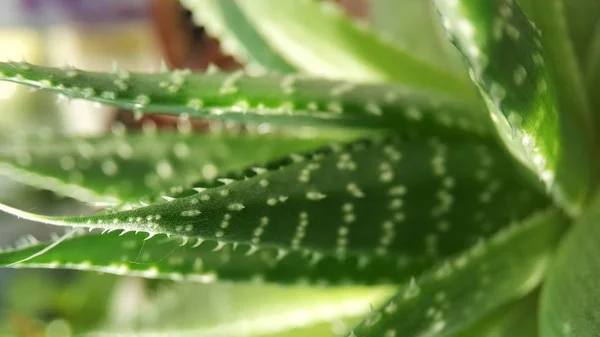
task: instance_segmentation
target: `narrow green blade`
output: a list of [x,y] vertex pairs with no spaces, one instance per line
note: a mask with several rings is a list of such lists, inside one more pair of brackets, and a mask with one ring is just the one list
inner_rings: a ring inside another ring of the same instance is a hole
[[544,182],[557,202],[570,213],[577,214],[588,197],[591,172],[587,139],[577,116],[563,106],[559,106],[557,87],[569,84],[554,82],[548,61],[538,32],[523,13],[515,0],[492,0],[488,1],[470,0],[435,0],[445,27],[451,39],[468,62],[473,80],[478,86],[487,104],[498,131],[508,149],[523,163],[539,176],[540,180]]
[[264,136],[248,134],[236,134],[232,132],[205,134],[189,134],[183,126],[181,132],[166,132],[126,133],[119,131],[114,134],[92,138],[57,136],[41,136],[7,137],[0,141],[0,173],[26,184],[45,189],[86,202],[105,204],[134,203],[155,200],[158,196],[173,194],[200,181],[210,181],[228,172],[241,169],[253,164],[259,164],[282,157],[291,152],[304,152],[329,143],[324,139],[300,139],[283,136]]
[[213,281],[262,282],[285,284],[368,284],[383,284],[398,283],[405,280],[415,270],[407,270],[398,258],[383,256],[359,259],[355,257],[341,260],[332,256],[315,256],[299,252],[294,252],[284,255],[275,249],[264,249],[252,248],[245,245],[227,244],[195,238],[159,235],[149,238],[144,234],[111,232],[102,235],[96,234],[80,235],[60,241],[38,243],[29,238],[26,245],[0,251],[0,266],[15,268],[32,268],[67,269],[151,278],[208,283]]
[[421,140],[392,137],[385,140],[358,141],[347,145],[329,147],[303,156],[294,154],[289,158],[246,173],[246,177],[220,180],[215,184],[180,194],[176,198],[131,210],[83,217],[46,217],[25,212],[0,204],[3,210],[36,221],[58,225],[147,232],[151,234],[162,233],[276,248],[283,254],[290,251],[302,251],[313,256],[334,255],[341,259],[351,256],[367,259],[377,255],[402,258],[407,269],[430,264],[439,258],[461,251],[483,237],[489,236],[513,221],[518,221],[532,212],[548,206],[548,199],[530,187],[500,148],[469,139]]
[[354,330],[354,335],[362,337],[381,336],[450,336],[504,305],[521,297],[536,288],[542,280],[550,261],[551,254],[566,226],[567,220],[555,211],[548,211],[531,217],[520,224],[503,231],[488,241],[483,241],[458,257],[441,265],[438,269],[425,275],[405,286],[389,301],[374,312]]
[[600,322],[597,318],[600,300],[600,294],[598,290],[598,280],[600,276],[600,271],[598,258],[600,254],[598,243],[600,236],[599,224],[600,220],[600,198],[596,197],[591,206],[577,221],[568,235],[562,243],[558,251],[556,260],[543,287],[541,302],[540,322],[541,336],[546,337],[556,336],[567,337],[575,336],[580,337],[597,336],[600,332]]
[[355,84],[344,81],[335,81],[302,77],[297,75],[252,77],[242,73],[193,74],[188,71],[176,70],[172,72],[149,74],[130,73],[124,70],[118,70],[112,73],[98,73],[69,69],[49,68],[20,63],[0,63],[0,79],[11,81],[54,92],[73,98],[79,98],[104,103],[139,112],[157,112],[198,117],[290,125],[295,127],[327,125],[416,131],[420,130],[461,133],[465,131],[486,134],[492,128],[486,116],[482,115],[477,106],[467,105],[455,98],[430,92],[420,91],[396,85],[372,84]]

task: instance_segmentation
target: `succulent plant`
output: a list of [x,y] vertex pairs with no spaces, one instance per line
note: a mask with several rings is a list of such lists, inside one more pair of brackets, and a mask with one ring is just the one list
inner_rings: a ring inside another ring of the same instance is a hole
[[[179,69],[137,74],[117,67],[108,74],[70,68],[58,69],[17,62],[0,63],[1,79],[66,96],[134,110],[138,116],[159,112],[179,117],[177,133],[147,125],[139,134],[115,125],[111,134],[94,138],[66,136],[2,135],[0,171],[19,181],[105,208],[96,214],[50,217],[3,205],[0,209],[25,219],[74,228],[53,242],[32,242],[0,252],[0,265],[16,268],[63,268],[193,282],[257,282],[327,286],[316,301],[332,301],[326,309],[295,319],[258,318],[239,324],[233,321],[195,335],[264,335],[364,313],[363,321],[344,333],[349,336],[597,336],[600,325],[595,317],[600,299],[597,289],[600,200],[596,196],[599,164],[594,150],[598,144],[600,56],[600,3],[583,0],[436,0],[418,5],[437,10],[440,19],[424,30],[436,52],[425,53],[405,43],[414,29],[403,29],[392,38],[350,18],[329,1],[213,0],[184,0],[195,20],[221,41],[223,49],[245,65],[245,71],[196,73]],[[368,311],[344,310],[357,293],[338,290],[347,285],[384,286]],[[243,128],[198,133],[191,128],[193,119],[232,123]],[[381,28],[394,21],[400,3],[378,0],[384,18],[373,26]],[[442,26],[464,61],[460,63],[444,40],[434,40]],[[286,298],[288,310],[304,306],[302,301]]]

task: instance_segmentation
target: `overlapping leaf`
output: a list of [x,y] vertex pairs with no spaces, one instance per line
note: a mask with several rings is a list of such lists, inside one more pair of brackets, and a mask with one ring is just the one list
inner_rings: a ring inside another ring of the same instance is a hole
[[[569,30],[570,24],[576,25],[575,21],[587,25],[591,24],[582,22],[587,20],[581,18],[582,9],[576,10],[580,14],[578,19],[569,20],[568,9],[575,10],[575,7],[583,6],[582,1],[576,1],[554,0],[543,2],[528,0],[518,0],[524,11],[540,31],[540,38],[546,52],[545,59],[548,68],[553,70],[551,74],[556,84],[556,91],[561,110],[566,111],[575,119],[586,137],[591,137],[591,123],[592,113],[585,82],[584,75],[585,69],[578,58],[574,42]],[[590,7],[588,15],[594,16],[594,10]],[[585,39],[582,35],[579,39]],[[582,33],[578,30],[577,35]]]
[[[330,336],[334,326],[336,331],[348,332],[347,324],[355,321],[368,313],[372,305],[381,304],[393,291],[393,287],[352,287],[318,288],[301,286],[287,287],[280,287],[273,285],[241,285],[215,284],[209,285],[181,283],[161,286],[138,314],[139,328],[130,332],[117,325],[103,332],[89,333],[84,336],[106,337],[127,336],[149,337],[162,335],[220,337],[255,337]],[[201,305],[216,300],[217,307]],[[155,317],[162,318],[156,321]]]
[[483,134],[488,132],[490,125],[480,111],[453,98],[423,91],[419,91],[396,85],[370,85],[306,78],[295,75],[252,77],[240,72],[213,74],[193,74],[188,71],[176,70],[172,72],[155,74],[133,74],[121,69],[111,73],[98,73],[42,67],[19,63],[0,63],[2,79],[56,92],[70,97],[91,100],[141,112],[157,112],[222,119],[304,126],[329,125],[402,130],[417,130],[462,132],[466,130]]
[[387,37],[392,43],[396,43],[405,49],[409,50],[413,53],[433,62],[437,65],[444,67],[466,77],[467,73],[458,53],[452,44],[447,40],[439,18],[431,1],[413,0],[394,1],[390,0],[372,0],[369,4],[369,20],[376,31],[383,36]]
[[552,252],[566,226],[567,220],[555,211],[549,211],[533,216],[522,223],[499,233],[489,241],[482,241],[450,262],[443,263],[435,272],[427,274],[403,287],[391,300],[371,314],[351,335],[356,337],[381,336],[448,336],[472,324],[478,319],[506,304],[526,294],[538,286],[549,264]]
[[[206,25],[212,34],[224,40],[226,50],[232,50],[235,55],[242,54],[243,60],[247,54],[251,60],[250,64],[259,63],[265,68],[274,67],[278,69],[288,70],[285,64],[289,64],[305,73],[334,78],[373,82],[374,81],[392,81],[418,87],[448,92],[470,101],[474,100],[473,89],[470,84],[448,70],[421,59],[411,54],[409,50],[402,50],[376,36],[376,34],[365,27],[353,23],[345,13],[330,1],[318,2],[308,0],[275,2],[267,0],[246,1],[230,0],[223,1],[197,0],[189,0],[184,3],[194,10],[197,21],[200,25]],[[281,58],[277,58],[274,54],[278,54]]]
[[224,52],[235,57],[237,61],[241,62],[249,72],[274,71],[282,73],[296,73],[298,69],[282,58],[254,28],[234,0],[186,0],[181,2],[193,13],[194,21],[207,30],[208,34],[219,39],[220,45]]
[[435,0],[446,30],[469,64],[472,76],[486,101],[492,117],[503,140],[512,153],[535,172],[551,191],[556,200],[571,213],[578,213],[588,197],[591,165],[588,156],[588,144],[577,118],[567,107],[560,106],[556,88],[558,83],[554,82],[538,32],[531,24],[514,0],[479,1],[475,0]]
[[469,328],[455,335],[455,337],[535,337],[539,336],[538,329],[537,315],[538,309],[538,293],[537,291],[515,302],[502,307]]
[[600,272],[598,260],[599,252],[598,240],[600,239],[600,231],[598,225],[600,221],[600,198],[596,197],[589,208],[577,221],[573,229],[561,244],[555,263],[543,288],[540,313],[541,337],[562,336],[566,337],[575,336],[579,337],[596,336],[600,333],[600,325],[596,316],[600,299],[598,291],[598,279]]
[[466,139],[449,138],[444,141],[433,139],[426,141],[393,137],[386,140],[359,141],[345,146],[335,146],[303,156],[296,155],[248,173],[245,179],[220,181],[219,185],[183,193],[173,200],[131,210],[83,217],[47,217],[31,214],[2,205],[2,209],[32,220],[60,225],[139,231],[218,240],[222,242],[243,243],[262,248],[269,247],[277,248],[281,257],[290,251],[301,251],[317,259],[332,254],[340,258],[351,256],[368,261],[375,254],[400,258],[407,270],[432,264],[437,258],[458,252],[483,237],[489,236],[512,221],[516,221],[548,204],[546,198],[530,187],[500,148]]
[[227,172],[276,159],[292,152],[304,152],[318,147],[329,142],[324,139],[300,139],[283,136],[266,136],[230,133],[190,134],[182,126],[182,133],[169,132],[151,133],[122,133],[93,138],[53,136],[36,136],[16,137],[0,141],[0,172],[26,184],[51,190],[83,201],[97,203],[137,203],[141,200],[150,201],[161,195],[172,194],[200,181],[209,181]]
[[405,280],[427,266],[423,263],[419,264],[414,261],[408,267],[406,259],[387,256],[373,256],[353,257],[342,259],[331,256],[312,255],[301,252],[282,254],[276,249],[251,248],[246,245],[226,244],[219,242],[171,236],[158,235],[148,239],[145,234],[112,232],[105,234],[95,234],[76,236],[65,240],[56,245],[52,242],[39,243],[24,241],[27,245],[0,251],[0,265],[15,268],[49,268],[69,269],[181,281],[185,280],[194,282],[231,281],[262,282],[285,284],[303,283],[310,284],[381,284],[398,283]]

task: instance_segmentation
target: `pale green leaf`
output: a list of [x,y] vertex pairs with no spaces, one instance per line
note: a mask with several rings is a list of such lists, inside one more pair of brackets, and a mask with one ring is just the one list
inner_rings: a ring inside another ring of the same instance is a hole
[[600,332],[600,322],[597,318],[600,300],[600,294],[598,290],[598,280],[600,276],[599,262],[600,250],[598,243],[600,239],[600,198],[596,197],[588,209],[576,222],[569,234],[561,244],[553,267],[543,287],[541,302],[540,322],[541,336],[546,337],[556,336],[567,337],[580,337],[597,336]]
[[285,73],[295,73],[298,69],[289,63],[278,54],[251,25],[245,15],[240,9],[234,0],[186,0],[180,2],[192,12],[195,22],[206,29],[209,35],[218,38],[222,50],[243,64],[249,72],[274,71]]
[[452,44],[447,40],[443,29],[440,24],[440,20],[431,1],[415,0],[371,0],[369,4],[369,18],[374,30],[383,36],[387,36],[390,41],[411,52],[442,67],[447,68],[466,77],[467,73],[458,53]]
[[[280,55],[288,64],[305,73],[339,79],[370,82],[377,81],[398,82],[406,85],[446,92],[471,102],[476,99],[472,85],[455,74],[449,69],[435,65],[412,54],[410,49],[403,50],[383,40],[365,26],[355,23],[336,5],[328,1],[319,2],[310,0],[287,1],[260,0],[227,2],[219,7],[223,14],[226,5],[229,17],[243,14],[243,20],[227,21],[224,15],[217,13],[213,16],[210,10],[216,8],[204,0],[188,0],[187,6],[210,11],[195,16],[210,27],[217,28],[216,34],[226,32],[225,41],[231,45],[228,49],[239,50],[251,50],[268,45],[272,51]],[[244,35],[252,34],[252,39],[241,39],[242,30]],[[267,62],[263,62],[263,67],[268,67]],[[252,46],[257,40],[259,45]]]
[[394,290],[390,287],[377,287],[373,288],[359,287],[309,288],[301,286],[287,287],[248,285],[231,285],[219,284],[209,285],[187,284],[177,284],[174,286],[162,287],[139,312],[138,316],[140,327],[129,333],[118,326],[105,332],[90,333],[84,335],[101,337],[132,336],[145,337],[170,335],[175,336],[229,337],[322,336],[332,336],[332,325],[339,330],[345,330],[346,323],[351,323],[368,313],[372,305],[380,305]]
[[572,214],[578,213],[588,198],[591,172],[591,165],[588,157],[589,143],[582,126],[580,117],[570,107],[560,106],[556,88],[568,87],[570,82],[562,83],[553,81],[552,59],[545,52],[538,32],[514,1],[506,0],[481,1],[477,0],[435,0],[450,38],[468,62],[473,80],[478,86],[487,104],[498,131],[508,149],[523,163],[539,176],[559,204]]
[[525,295],[537,287],[542,280],[549,264],[553,250],[566,227],[567,219],[554,210],[532,216],[522,223],[506,229],[487,241],[482,241],[471,249],[448,262],[443,263],[435,270],[407,284],[390,300],[371,314],[354,331],[355,337],[386,336],[450,336],[504,305]]
[[518,221],[532,212],[547,206],[548,200],[529,185],[503,151],[495,146],[467,139],[452,138],[441,140],[433,138],[426,142],[417,139],[392,137],[385,140],[358,141],[347,145],[330,147],[303,156],[297,155],[247,172],[245,177],[230,177],[238,180],[225,180],[177,195],[174,199],[131,210],[81,217],[48,217],[35,215],[0,204],[2,209],[27,219],[58,225],[139,231],[193,237],[279,249],[281,256],[290,251],[301,251],[316,258],[333,255],[343,259],[349,256],[366,261],[377,255],[400,258],[407,271],[429,265],[438,259],[458,252],[474,243],[480,238],[489,236],[513,221]]
[[291,125],[295,127],[306,126],[328,125],[417,131],[421,130],[460,133],[466,131],[485,134],[492,128],[489,122],[480,112],[478,106],[466,105],[455,98],[396,85],[374,84],[356,84],[344,81],[335,81],[302,77],[297,75],[253,77],[242,73],[195,74],[182,70],[164,73],[147,74],[135,73],[117,69],[111,73],[96,73],[70,69],[49,68],[20,63],[0,63],[1,79],[28,85],[72,97],[104,103],[139,112],[155,112],[221,119]]
[[301,139],[282,136],[266,136],[229,132],[191,135],[188,124],[182,123],[180,132],[162,132],[128,133],[116,128],[114,134],[92,138],[57,136],[23,136],[5,137],[0,142],[0,173],[26,184],[45,189],[83,201],[100,204],[137,203],[141,201],[155,200],[158,196],[176,193],[200,181],[211,181],[220,175],[282,157],[291,152],[304,152],[329,143],[324,139]]

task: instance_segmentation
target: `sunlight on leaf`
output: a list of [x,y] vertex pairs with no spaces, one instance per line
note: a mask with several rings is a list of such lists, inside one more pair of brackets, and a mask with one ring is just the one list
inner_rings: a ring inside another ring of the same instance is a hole
[[451,40],[461,52],[469,65],[472,78],[479,88],[487,104],[499,134],[512,154],[539,176],[559,204],[571,214],[578,214],[589,196],[589,184],[591,180],[591,164],[587,156],[589,143],[581,124],[577,124],[577,116],[567,107],[560,106],[556,88],[570,85],[556,82],[552,78],[553,70],[543,47],[539,32],[523,13],[515,1],[507,0],[480,1],[476,0],[435,0],[443,22]]
[[[197,14],[196,18],[212,16],[208,19],[199,20],[214,28],[221,27],[221,32],[239,32],[241,25],[253,38],[248,40],[230,39],[225,40],[233,46],[229,49],[240,50],[251,50],[266,44],[288,63],[305,73],[339,79],[372,82],[396,82],[411,86],[445,92],[471,102],[476,100],[472,86],[465,80],[454,74],[450,70],[435,65],[412,54],[409,49],[403,50],[383,40],[367,27],[353,22],[335,3],[328,1],[319,2],[307,0],[274,2],[268,0],[238,1],[227,1],[221,5],[229,7],[229,11],[221,11],[231,16],[242,14],[245,19],[227,22],[222,15],[209,15],[212,13]],[[209,3],[203,0],[188,0],[187,4],[200,10]],[[256,46],[248,45],[258,40],[260,44]]]
[[297,68],[282,58],[254,28],[234,0],[186,0],[181,3],[191,11],[195,22],[206,29],[208,34],[218,39],[224,52],[234,57],[237,61],[241,62],[250,73],[265,71],[274,71],[282,73],[292,73],[297,72]]
[[[143,337],[158,336],[200,336],[204,337],[269,336],[302,336],[302,333],[318,333],[310,336],[332,336],[332,330],[343,333],[349,330],[348,325],[368,313],[372,305],[380,305],[393,291],[393,287],[369,287],[308,288],[303,286],[285,287],[257,285],[235,285],[219,284],[215,285],[179,284],[171,285],[163,284],[138,314],[139,328],[135,330],[135,336]],[[127,332],[117,326],[102,333],[91,333],[84,336],[128,336]]]
[[298,75],[269,75],[258,77],[250,76],[242,72],[206,74],[194,74],[187,70],[176,70],[164,73],[144,74],[118,70],[112,73],[99,73],[70,69],[49,68],[22,63],[0,63],[0,80],[11,81],[54,92],[73,98],[80,98],[134,110],[139,113],[154,112],[248,122],[266,122],[297,127],[326,125],[416,131],[421,130],[459,133],[470,132],[480,134],[488,134],[492,126],[476,105],[468,104],[447,95],[413,89],[394,84],[356,84],[345,81],[336,81],[311,78]]

